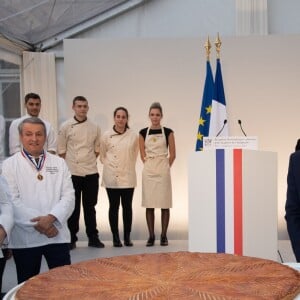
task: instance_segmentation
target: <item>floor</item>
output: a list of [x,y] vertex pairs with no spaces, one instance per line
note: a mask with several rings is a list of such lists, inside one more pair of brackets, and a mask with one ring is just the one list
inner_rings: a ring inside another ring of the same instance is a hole
[[[113,247],[111,241],[104,241],[106,247],[102,249],[91,248],[87,246],[87,242],[77,242],[77,248],[71,251],[71,257],[72,263],[95,258],[102,257],[108,257],[126,255],[146,253],[172,252],[181,251],[188,251],[188,240],[169,240],[169,246],[165,247],[160,246],[158,240],[155,246],[151,247],[145,247],[145,241],[134,241],[134,247],[127,247],[117,248]],[[3,292],[7,292],[12,288],[17,285],[16,273],[15,272],[15,267],[13,259],[9,259],[7,263],[4,273],[3,280]],[[292,251],[289,240],[282,240],[278,242],[278,262],[295,262],[295,258]],[[48,271],[45,262],[43,261],[41,272]]]

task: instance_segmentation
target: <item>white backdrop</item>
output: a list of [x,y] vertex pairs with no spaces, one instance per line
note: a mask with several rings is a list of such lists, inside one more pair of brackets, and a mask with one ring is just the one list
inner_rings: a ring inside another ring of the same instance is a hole
[[[187,165],[188,154],[194,151],[205,75],[205,52],[203,46],[206,40],[191,38],[184,39],[128,39],[110,40],[82,39],[66,40],[64,44],[66,96],[59,108],[59,118],[60,122],[72,116],[71,103],[75,95],[85,95],[89,101],[90,107],[89,116],[100,125],[103,132],[113,125],[113,110],[120,105],[127,107],[130,114],[130,126],[137,131],[148,125],[148,108],[153,101],[160,101],[164,110],[163,124],[174,129],[177,149],[177,158],[172,168],[173,194],[174,207],[171,211],[171,219],[169,231],[169,239],[187,238],[187,214],[188,210]],[[300,36],[282,36],[227,38],[222,39],[221,59],[225,92],[227,104],[230,135],[241,135],[237,120],[241,119],[247,135],[258,135],[259,149],[278,152],[278,189],[279,231],[281,235],[285,235],[284,209],[288,156],[293,150],[298,137],[300,105],[298,99],[300,92],[299,80],[300,76],[299,60],[300,46]],[[141,162],[138,158],[137,170],[139,179],[134,198],[134,214],[133,239],[147,239],[147,233],[144,210],[141,206]],[[104,189],[101,187],[97,209],[99,227],[104,239],[110,239],[107,214],[108,202]],[[160,214],[157,209],[156,234],[160,235]],[[213,71],[215,68],[215,52],[213,48],[211,58]]]

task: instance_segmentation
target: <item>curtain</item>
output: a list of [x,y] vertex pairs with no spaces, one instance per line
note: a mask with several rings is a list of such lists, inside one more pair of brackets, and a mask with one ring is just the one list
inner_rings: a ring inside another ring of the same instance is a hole
[[267,0],[236,0],[236,36],[257,35],[268,35],[268,17],[267,4]]
[[23,67],[22,71],[23,85],[23,100],[26,93],[33,92],[39,94],[41,98],[42,103],[40,117],[50,122],[54,128],[55,131],[57,131],[57,100],[56,83],[55,60],[55,56],[53,53],[29,52],[23,52]]

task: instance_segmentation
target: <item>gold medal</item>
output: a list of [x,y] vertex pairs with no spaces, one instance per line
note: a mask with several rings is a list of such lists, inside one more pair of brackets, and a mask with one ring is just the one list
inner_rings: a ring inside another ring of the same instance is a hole
[[23,147],[21,154],[22,152],[23,157],[29,161],[34,167],[37,171],[38,172],[37,177],[38,180],[41,181],[43,180],[43,175],[40,173],[44,165],[44,163],[46,158],[46,154],[44,151],[38,156],[40,157],[35,157],[31,155],[28,152],[27,153]]

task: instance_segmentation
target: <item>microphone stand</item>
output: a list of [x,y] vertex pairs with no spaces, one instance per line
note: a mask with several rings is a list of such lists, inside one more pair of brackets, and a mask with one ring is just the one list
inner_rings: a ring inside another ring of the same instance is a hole
[[219,131],[216,136],[217,137],[220,135],[224,128],[227,122],[227,119],[224,119],[224,122],[222,127]]
[[240,127],[242,132],[243,132],[244,136],[247,136],[244,130],[243,129],[241,120],[238,120],[238,123]]

